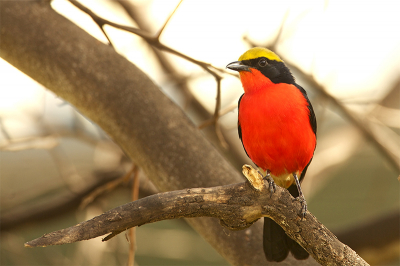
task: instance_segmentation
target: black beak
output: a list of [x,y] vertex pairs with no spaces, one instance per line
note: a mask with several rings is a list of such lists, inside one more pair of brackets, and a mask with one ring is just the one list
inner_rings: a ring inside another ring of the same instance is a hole
[[226,68],[240,72],[241,71],[250,71],[250,67],[246,65],[245,65],[240,61],[235,61],[231,63],[226,66]]

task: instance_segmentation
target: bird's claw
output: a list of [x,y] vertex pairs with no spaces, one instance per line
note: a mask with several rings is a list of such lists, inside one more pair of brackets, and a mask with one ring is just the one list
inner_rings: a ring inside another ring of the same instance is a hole
[[271,197],[274,192],[275,194],[276,189],[276,185],[274,181],[271,177],[267,175],[267,176],[264,177],[265,181],[266,179],[269,185],[269,190],[271,194]]
[[302,219],[306,217],[305,216],[307,211],[307,204],[305,199],[303,195],[300,196],[294,199],[300,202],[301,206],[301,211],[300,209],[299,215]]

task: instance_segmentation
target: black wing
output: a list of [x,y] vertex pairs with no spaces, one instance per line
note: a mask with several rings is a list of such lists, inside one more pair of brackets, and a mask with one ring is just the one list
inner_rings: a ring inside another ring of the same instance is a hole
[[[317,129],[317,123],[315,113],[313,109],[312,105],[308,97],[306,92],[300,85],[296,84],[294,84],[301,92],[306,99],[308,104],[309,114],[309,118],[310,124],[315,135],[316,135]],[[300,178],[300,182],[302,181],[306,173],[307,169],[310,164],[312,160],[312,158],[308,163],[307,165],[302,172]],[[289,188],[289,190],[294,197],[297,197],[293,194],[292,193],[292,192]]]
[[307,95],[307,93],[301,86],[296,83],[294,85],[298,88],[306,99],[308,104],[309,114],[309,118],[310,124],[315,135],[316,135],[317,131],[317,123],[315,113],[313,109],[312,105]]
[[[242,139],[242,132],[240,122],[238,118],[238,134],[245,152],[246,152],[246,155],[250,158],[244,146]],[[244,94],[242,94],[238,101],[238,115],[239,117],[240,103],[242,98]]]

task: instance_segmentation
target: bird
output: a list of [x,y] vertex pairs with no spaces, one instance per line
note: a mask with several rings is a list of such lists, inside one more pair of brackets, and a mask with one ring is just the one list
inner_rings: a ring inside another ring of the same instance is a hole
[[[303,219],[307,210],[307,205],[300,185],[312,160],[316,146],[316,139],[317,125],[315,113],[306,92],[296,81],[290,70],[279,56],[270,50],[262,47],[254,47],[242,54],[238,60],[228,64],[227,68],[239,72],[240,78],[244,92],[238,102],[238,134],[247,155],[257,167],[259,171],[268,182],[270,191],[274,192],[277,185],[288,190],[293,197],[300,201],[302,207],[299,214]],[[288,237],[283,229],[270,218],[264,216],[263,245],[264,252],[268,261],[280,262],[286,259],[290,251],[295,258],[300,260],[309,258],[309,253],[295,241]]]

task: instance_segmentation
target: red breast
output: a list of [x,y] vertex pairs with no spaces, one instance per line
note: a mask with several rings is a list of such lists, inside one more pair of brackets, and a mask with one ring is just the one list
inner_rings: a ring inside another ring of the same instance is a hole
[[250,158],[256,165],[264,170],[269,169],[273,175],[278,176],[289,173],[298,172],[302,172],[313,156],[316,143],[316,138],[309,121],[309,114],[308,103],[298,88],[293,85],[284,83],[276,84],[273,83],[256,69],[252,69],[251,72],[240,72],[241,79],[245,92],[241,100],[239,108],[239,121],[242,132],[242,141],[245,149]]

